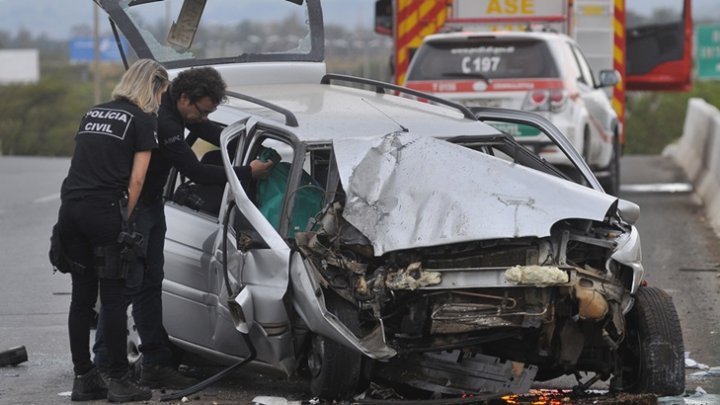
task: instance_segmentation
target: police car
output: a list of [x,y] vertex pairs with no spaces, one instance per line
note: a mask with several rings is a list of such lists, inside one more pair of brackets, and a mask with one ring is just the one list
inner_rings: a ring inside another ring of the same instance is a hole
[[[164,324],[171,340],[182,351],[222,365],[241,365],[257,372],[306,378],[311,394],[330,399],[349,399],[364,390],[370,380],[391,382],[446,395],[527,392],[534,379],[545,380],[567,373],[591,372],[614,382],[612,389],[677,394],[684,389],[684,360],[678,317],[668,294],[643,285],[637,205],[606,194],[581,155],[551,122],[519,108],[470,110],[465,106],[430,94],[377,81],[327,73],[320,0],[238,0],[230,2],[191,0],[179,2],[97,0],[139,57],[158,59],[174,73],[196,66],[215,66],[229,85],[228,100],[208,117],[224,127],[219,148],[229,183],[213,190],[195,189],[201,199],[221,201],[214,209],[186,202],[199,200],[176,194],[187,182],[179,172],[172,171],[165,190],[167,226],[163,296]],[[576,183],[511,136],[484,122],[535,129],[581,178]],[[579,84],[544,78],[530,84],[547,83],[526,102],[577,112]],[[269,179],[242,185],[231,167],[266,157],[277,160]],[[494,87],[471,70],[476,62],[459,60],[457,69],[470,69],[471,82]],[[177,15],[175,25],[162,25],[166,14]],[[137,335],[130,333],[129,348],[141,347]],[[239,19],[228,25],[220,24],[228,15]],[[598,124],[610,131],[611,116]],[[431,103],[400,97],[396,94],[427,100]],[[592,152],[590,162],[602,163]],[[654,322],[662,312],[664,323]]]
[[[550,120],[570,141],[600,179],[607,192],[617,196],[619,184],[619,157],[618,120],[604,89],[618,83],[619,75],[613,70],[600,71],[597,79],[574,39],[563,34],[547,32],[453,32],[427,36],[416,52],[408,69],[405,86],[434,94],[470,107],[501,107],[534,112]],[[571,162],[558,150],[547,143],[546,138],[533,128],[496,122],[497,128],[516,137],[519,142],[531,146],[544,158],[573,176]]]

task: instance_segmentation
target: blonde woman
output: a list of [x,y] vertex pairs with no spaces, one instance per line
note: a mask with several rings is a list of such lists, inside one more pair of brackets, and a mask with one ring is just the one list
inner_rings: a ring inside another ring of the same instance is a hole
[[[68,261],[72,280],[72,295],[68,322],[71,352],[75,376],[71,398],[75,401],[92,400],[106,397],[113,402],[125,402],[151,399],[152,393],[148,388],[138,385],[129,377],[126,351],[126,322],[125,275],[132,245],[121,241],[120,235],[129,235],[132,228],[132,214],[142,189],[152,150],[157,148],[157,113],[162,94],[168,87],[168,76],[166,70],[154,60],[142,59],[134,63],[123,76],[112,93],[113,100],[93,107],[82,118],[75,140],[76,144],[69,171],[61,187],[61,203],[57,228],[62,246]],[[92,309],[97,299],[98,289],[102,306],[103,330],[108,351],[109,364],[107,380],[102,379],[90,360],[89,341]]]

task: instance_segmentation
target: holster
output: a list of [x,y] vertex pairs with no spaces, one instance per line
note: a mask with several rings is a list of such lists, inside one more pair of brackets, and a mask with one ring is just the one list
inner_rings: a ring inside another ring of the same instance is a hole
[[116,243],[95,248],[95,262],[97,270],[98,278],[111,279],[125,279],[131,266],[132,266],[135,260],[134,251]]

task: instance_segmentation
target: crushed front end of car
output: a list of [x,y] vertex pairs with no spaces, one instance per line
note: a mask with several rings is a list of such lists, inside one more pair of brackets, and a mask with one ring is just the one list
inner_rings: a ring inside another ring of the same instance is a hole
[[[296,234],[297,248],[302,254],[306,271],[317,287],[299,294],[324,295],[331,323],[310,325],[328,334],[375,360],[372,373],[387,380],[403,382],[422,389],[449,394],[493,392],[526,392],[534,379],[544,380],[579,371],[593,371],[604,379],[616,372],[616,351],[625,334],[625,314],[632,305],[631,293],[638,287],[643,275],[637,230],[621,218],[616,198],[468,147],[433,138],[414,138],[404,132],[383,137],[335,141],[333,147],[342,189],[336,201],[326,209],[312,231]],[[347,321],[347,308],[340,316],[327,302],[331,294],[333,305],[353,308],[358,320]]]

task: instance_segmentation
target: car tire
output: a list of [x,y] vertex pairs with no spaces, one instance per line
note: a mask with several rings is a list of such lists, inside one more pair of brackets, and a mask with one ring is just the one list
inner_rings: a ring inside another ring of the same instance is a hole
[[[130,304],[127,309],[127,340],[126,338],[127,357],[130,371],[136,379],[140,378],[142,369],[143,355],[140,350],[141,342],[140,336],[132,313],[133,306]],[[184,351],[176,345],[171,342],[166,342],[168,343],[172,358],[172,365],[177,369],[182,363],[184,355]]]
[[[336,342],[329,338],[316,334],[312,338],[308,355],[308,367],[310,374],[310,386],[312,395],[325,399],[349,399],[359,390],[363,371],[363,357],[362,353]],[[332,291],[326,291],[325,296],[326,306],[329,311],[336,315],[339,320],[354,332],[358,332],[360,328],[357,309]]]
[[142,359],[142,354],[140,350],[141,340],[132,313],[133,306],[130,304],[127,309],[127,355],[130,371],[136,379],[140,378]]
[[683,394],[685,387],[685,372],[683,339],[679,319],[671,297],[665,292],[657,288],[647,287],[640,287],[636,293],[634,308],[626,315],[627,327],[627,334],[620,348],[620,376],[615,378],[611,385],[614,390],[637,393],[652,393],[663,396]]
[[612,155],[606,171],[608,173],[606,178],[599,179],[604,190],[609,194],[615,196],[619,196],[620,182],[620,159],[621,151],[618,133],[613,138],[613,146]]

